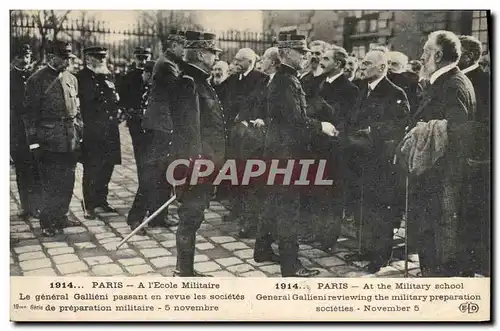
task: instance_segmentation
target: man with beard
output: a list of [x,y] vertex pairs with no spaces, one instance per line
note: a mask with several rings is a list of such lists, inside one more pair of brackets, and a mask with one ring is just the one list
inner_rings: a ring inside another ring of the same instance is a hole
[[482,51],[482,43],[472,36],[460,36],[461,48],[462,53],[459,61],[458,66],[471,82],[475,91],[477,104],[475,117],[469,116],[469,121],[474,120],[473,129],[469,131],[470,135],[464,135],[463,140],[470,148],[467,156],[466,171],[465,192],[463,196],[463,213],[462,217],[463,225],[462,232],[465,249],[463,254],[463,258],[467,264],[463,275],[473,277],[476,272],[486,276],[490,275],[490,231],[491,225],[490,204],[491,148],[490,144],[491,126],[491,110],[490,100],[491,96],[490,77],[479,67],[479,62]]
[[84,123],[84,141],[82,157],[83,169],[83,193],[84,199],[82,203],[86,219],[95,219],[97,207],[107,213],[117,213],[115,209],[109,205],[107,199],[109,191],[108,187],[115,165],[121,163],[121,152],[119,128],[121,114],[118,109],[119,96],[116,91],[114,83],[111,79],[109,70],[106,63],[107,49],[103,47],[95,46],[84,49],[86,67],[78,73],[79,93],[81,105],[81,110]]
[[[304,36],[294,35],[279,35],[278,45],[281,65],[271,81],[268,90],[267,124],[269,123],[266,133],[264,152],[264,158],[280,161],[280,169],[285,161],[301,158],[303,151],[303,146],[310,143],[309,138],[311,134],[318,135],[322,132],[328,136],[335,136],[337,132],[331,123],[323,122],[309,118],[306,114],[306,102],[303,89],[297,76],[297,70],[304,66],[305,54],[309,51]],[[279,242],[280,262],[281,273],[283,277],[313,277],[319,274],[319,270],[311,270],[304,267],[298,258],[297,230],[300,202],[298,188],[275,182],[268,197],[269,208],[273,210],[272,221],[276,226],[276,238]],[[271,246],[272,238],[269,234],[269,229],[262,228],[257,237],[254,254],[273,261],[273,253]]]
[[395,84],[404,90],[407,96],[410,106],[410,111],[415,112],[418,107],[419,101],[419,96],[421,95],[419,81],[419,75],[412,72],[406,71],[406,67],[408,63],[408,57],[404,54],[400,52],[393,51],[387,53],[389,69],[388,75],[387,77]]
[[51,237],[65,227],[82,225],[79,221],[70,220],[66,217],[73,192],[75,177],[75,168],[81,141],[81,129],[82,125],[79,112],[77,92],[79,86],[76,78],[67,70],[72,53],[71,45],[58,41],[52,42],[48,51],[48,64],[30,77],[27,82],[24,103],[27,142],[37,161],[42,188],[40,223],[42,235]]
[[[243,161],[241,157],[242,140],[251,120],[263,117],[256,112],[261,109],[259,106],[261,92],[265,87],[266,75],[261,72],[255,70],[256,54],[252,49],[244,48],[238,51],[234,58],[235,63],[239,73],[231,76],[227,79],[228,85],[228,98],[225,104],[228,108],[226,119],[227,129],[229,133],[228,142],[228,158],[233,158]],[[240,230],[238,235],[242,238],[247,238],[253,234],[255,230],[257,220],[253,218],[254,210],[255,206],[249,206],[244,204],[247,199],[246,194],[254,194],[243,187],[232,187],[231,212],[229,219],[239,219]]]
[[367,53],[361,64],[360,68],[367,82],[366,86],[360,93],[353,112],[346,129],[346,149],[345,153],[349,159],[348,164],[358,176],[359,191],[363,198],[361,206],[363,216],[360,220],[359,232],[362,242],[362,256],[352,256],[359,259],[371,261],[365,268],[371,273],[375,273],[389,260],[392,248],[393,230],[400,214],[399,205],[401,194],[398,185],[400,177],[395,172],[393,161],[396,145],[403,137],[409,114],[409,105],[404,91],[391,82],[387,77],[388,63],[386,53],[378,50],[374,50]]
[[412,126],[418,122],[436,120],[446,120],[447,142],[445,153],[431,168],[419,176],[412,179],[410,185],[413,195],[410,199],[412,215],[409,216],[409,221],[418,224],[418,251],[422,276],[427,277],[451,277],[460,275],[460,255],[462,248],[459,238],[461,186],[463,182],[463,166],[464,158],[460,151],[459,144],[462,126],[474,112],[475,104],[474,89],[470,81],[459,69],[457,65],[461,54],[461,42],[455,34],[449,31],[435,31],[430,34],[424,46],[421,60],[423,64],[422,73],[429,81],[426,95],[419,108],[412,116]]
[[[169,198],[173,188],[167,181],[165,175],[168,166],[174,138],[174,127],[171,116],[172,106],[176,97],[176,83],[181,74],[183,62],[184,43],[185,37],[183,31],[171,30],[164,45],[164,53],[158,59],[153,69],[151,89],[146,110],[143,117],[142,127],[145,131],[148,148],[145,154],[143,167],[144,175],[144,192],[148,205],[148,210],[151,215],[162,206]],[[177,223],[168,219],[168,210],[166,209],[148,224],[152,227],[171,227]],[[132,229],[137,227],[143,220],[145,216],[144,210],[140,208],[140,212],[129,214],[128,222]]]
[[322,56],[325,51],[330,45],[326,42],[319,40],[311,42],[309,46],[311,50],[308,67],[306,72],[300,76],[300,80],[305,93],[307,98],[312,97],[319,91],[319,86],[324,79],[324,76],[322,76],[323,71],[320,65],[320,60]]
[[36,163],[30,150],[26,140],[26,128],[23,117],[24,110],[23,104],[26,82],[32,73],[29,69],[31,62],[32,51],[29,44],[24,44],[16,52],[12,68],[10,71],[10,154],[13,161],[16,173],[16,180],[19,194],[20,206],[20,211],[18,216],[23,219],[27,219],[31,216],[38,218],[39,214],[38,206],[40,191],[39,175]]
[[[221,104],[215,91],[208,82],[210,72],[221,51],[216,45],[215,35],[211,34],[192,31],[186,31],[185,56],[186,63],[184,67],[183,75],[176,84],[179,97],[176,104],[172,109],[172,116],[178,136],[175,148],[176,156],[181,159],[188,159],[193,162],[200,158],[210,159],[215,165],[216,169],[220,169],[224,163],[225,145],[225,124]],[[179,218],[179,225],[176,233],[177,267],[174,276],[185,277],[199,277],[204,275],[194,270],[194,262],[196,234],[204,219],[204,212],[211,198],[213,187],[211,183],[199,183],[192,185],[188,182],[178,190],[181,202],[178,210]],[[187,181],[191,181],[188,174]]]
[[[321,84],[319,94],[331,107],[333,111],[331,115],[324,118],[332,123],[340,133],[341,139],[344,137],[346,123],[352,113],[354,107],[358,96],[359,90],[351,81],[349,81],[345,72],[349,58],[347,52],[342,48],[334,46],[330,49],[326,50],[320,63],[326,77],[325,81]],[[328,156],[331,164],[330,171],[338,175],[334,178],[338,181],[335,186],[336,192],[330,192],[329,199],[331,203],[328,208],[321,208],[322,205],[312,209],[318,211],[324,211],[320,228],[317,232],[323,235],[323,241],[325,248],[332,248],[340,234],[340,219],[342,212],[342,207],[345,206],[345,212],[350,215],[354,212],[354,207],[358,197],[354,189],[350,189],[353,185],[355,177],[350,168],[341,156],[344,153],[339,153],[338,141],[334,141],[327,144],[323,141],[319,140],[318,145],[323,147],[316,147],[317,152],[323,150]],[[311,201],[318,202],[325,201],[325,196],[316,198]],[[339,190],[342,190],[341,194],[343,202],[340,203]],[[320,159],[327,156],[320,153],[318,156]],[[334,215],[328,221],[329,213]],[[338,180],[342,179],[342,185]],[[335,194],[336,200],[333,199]]]

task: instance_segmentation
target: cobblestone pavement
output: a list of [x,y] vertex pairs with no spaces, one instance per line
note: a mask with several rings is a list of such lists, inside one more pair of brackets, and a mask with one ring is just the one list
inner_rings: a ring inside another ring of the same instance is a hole
[[[126,216],[134,198],[137,187],[136,169],[128,130],[121,126],[122,146],[122,165],[116,166],[110,184],[109,203],[119,211],[119,215],[111,213],[99,214],[97,220],[85,220],[80,205],[82,197],[81,182],[82,168],[78,163],[77,178],[68,216],[80,220],[84,226],[65,228],[64,233],[51,238],[41,236],[39,221],[35,219],[24,221],[17,218],[19,204],[14,169],[10,173],[10,216],[10,275],[18,276],[172,276],[176,261],[175,235],[176,227],[168,229],[148,229],[146,236],[135,236],[118,250],[115,249],[118,242],[131,231],[126,222]],[[267,263],[257,263],[252,259],[254,239],[238,239],[237,235],[238,225],[222,221],[222,216],[228,213],[227,209],[218,202],[212,201],[205,213],[205,221],[198,232],[196,248],[195,269],[201,272],[220,277],[280,277],[279,265]],[[319,277],[403,277],[404,261],[395,261],[374,275],[369,274],[361,268],[368,262],[360,262],[354,265],[345,263],[343,257],[356,247],[356,243],[346,238],[340,238],[337,249],[332,253],[328,253],[313,245],[300,245],[300,258],[304,266],[318,268],[321,272]],[[409,261],[410,277],[415,276],[419,270],[418,259]],[[171,205],[169,209],[169,217],[177,219],[177,205]]]

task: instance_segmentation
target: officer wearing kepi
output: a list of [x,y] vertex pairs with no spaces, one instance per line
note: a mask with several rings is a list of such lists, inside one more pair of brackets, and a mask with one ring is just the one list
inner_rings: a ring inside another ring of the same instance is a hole
[[[179,159],[189,159],[193,162],[199,158],[211,159],[217,169],[223,165],[225,154],[225,124],[222,107],[215,91],[208,81],[211,69],[222,50],[216,47],[215,34],[186,31],[185,60],[183,75],[179,80],[177,87],[178,101],[173,109],[172,118],[174,125],[174,148]],[[193,277],[204,276],[194,270],[195,241],[196,233],[204,219],[204,211],[209,203],[213,190],[213,185],[209,183],[200,183],[192,186],[186,185],[176,190],[181,199],[181,204],[178,210],[179,218],[179,224],[176,235],[177,259],[177,270],[173,275],[183,277]]]
[[38,170],[33,156],[30,152],[26,139],[26,130],[23,118],[23,104],[26,82],[32,73],[29,67],[31,61],[32,51],[29,44],[24,44],[17,49],[10,73],[10,154],[14,163],[21,208],[19,217],[24,218],[31,216],[39,217],[37,207],[39,200],[40,187]]
[[[328,136],[335,136],[339,133],[332,124],[309,118],[306,114],[306,104],[305,95],[297,75],[297,70],[303,67],[308,50],[304,35],[280,35],[278,42],[279,53],[281,64],[268,87],[267,117],[268,129],[266,133],[264,151],[264,159],[280,160],[280,168],[284,168],[283,162],[292,159],[299,159],[303,151],[303,146],[310,143],[311,136],[323,133]],[[279,246],[281,273],[283,277],[312,277],[318,275],[319,271],[305,268],[298,258],[297,229],[300,203],[299,198],[299,191],[296,187],[274,183],[268,198],[269,208],[274,211],[270,221],[275,223]],[[262,222],[259,231],[256,242],[254,256],[261,262],[278,260],[271,249],[272,237],[268,234],[272,230],[263,226],[269,222]]]
[[68,70],[69,60],[72,56],[72,46],[61,41],[53,41],[48,50],[48,64],[30,77],[27,82],[24,102],[26,130],[29,147],[37,161],[42,185],[42,208],[40,214],[40,225],[43,236],[54,236],[57,231],[61,231],[64,227],[82,225],[78,220],[71,220],[66,217],[73,192],[75,177],[75,168],[77,160],[77,152],[80,147],[82,125],[78,108],[79,104],[77,95],[78,87],[77,79]]
[[107,49],[103,47],[87,47],[84,51],[86,67],[79,72],[77,76],[79,84],[79,93],[81,105],[81,111],[85,125],[84,130],[84,141],[82,158],[83,164],[83,207],[86,219],[96,219],[95,209],[100,208],[105,212],[116,212],[116,210],[107,203],[108,187],[115,164],[121,164],[121,156],[119,127],[121,116],[118,107],[119,97],[115,89],[115,85],[106,64]]

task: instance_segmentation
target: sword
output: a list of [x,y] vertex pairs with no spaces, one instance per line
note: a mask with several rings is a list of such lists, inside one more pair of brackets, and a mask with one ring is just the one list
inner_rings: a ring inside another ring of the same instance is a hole
[[409,178],[407,174],[406,176],[405,191],[405,278],[408,278],[408,228],[409,219],[408,221],[409,200]]
[[116,250],[126,242],[134,235],[138,232],[143,228],[152,220],[166,208],[177,199],[177,197],[175,193],[168,201],[164,203],[161,207],[145,220],[136,228],[128,235],[117,245]]

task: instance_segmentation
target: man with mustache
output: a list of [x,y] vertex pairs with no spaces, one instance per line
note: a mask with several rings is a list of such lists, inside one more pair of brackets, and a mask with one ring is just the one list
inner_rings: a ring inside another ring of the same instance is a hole
[[474,88],[469,80],[460,70],[458,66],[461,54],[461,47],[460,40],[453,32],[441,30],[430,33],[423,49],[421,60],[423,64],[422,71],[423,76],[430,81],[425,96],[418,109],[413,115],[411,128],[418,122],[427,122],[431,120],[446,120],[447,140],[445,155],[423,174],[413,179],[410,183],[413,195],[410,199],[410,209],[415,213],[408,218],[418,225],[418,242],[417,246],[421,270],[423,277],[448,277],[459,276],[461,271],[461,264],[462,243],[459,236],[460,224],[460,197],[463,180],[464,158],[461,153],[459,141],[462,134],[461,127],[474,115],[476,103]]
[[31,63],[32,51],[29,43],[21,46],[16,51],[12,69],[10,71],[10,154],[14,163],[20,203],[20,211],[18,216],[24,219],[34,216],[39,217],[39,213],[37,203],[39,199],[40,187],[38,170],[33,155],[30,151],[26,139],[26,127],[23,117],[23,102],[26,84],[28,79],[32,73],[29,67]]
[[82,125],[78,106],[79,102],[77,93],[79,88],[78,81],[68,70],[69,60],[72,56],[72,45],[59,41],[54,41],[49,45],[47,66],[39,70],[28,79],[24,101],[25,119],[27,135],[27,142],[37,161],[42,188],[40,221],[40,225],[43,236],[52,237],[58,232],[62,232],[64,227],[81,225],[80,221],[68,219],[67,214],[73,192],[75,179],[75,169],[81,142],[81,129]]
[[[254,51],[248,48],[241,48],[234,57],[234,61],[239,73],[232,75],[227,79],[228,85],[228,94],[227,101],[223,103],[228,109],[225,113],[228,132],[228,158],[233,158],[243,161],[242,157],[242,139],[244,139],[244,133],[252,121],[263,117],[258,113],[261,109],[259,105],[261,93],[265,86],[267,76],[262,72],[255,70],[255,66],[257,57]],[[238,219],[240,227],[239,236],[246,239],[255,233],[257,222],[255,218],[255,206],[251,206],[245,203],[251,200],[246,194],[253,195],[254,192],[244,187],[233,187],[230,219]]]
[[107,200],[109,191],[108,187],[115,165],[121,163],[121,152],[119,126],[121,119],[118,107],[119,97],[107,65],[107,48],[95,46],[84,49],[86,67],[78,73],[80,103],[83,120],[85,124],[84,129],[84,141],[82,157],[83,165],[83,193],[84,199],[82,203],[86,219],[95,219],[97,207],[107,213],[117,213],[116,209],[110,206]]
[[327,43],[320,40],[315,40],[317,41],[312,41],[309,45],[311,52],[309,56],[309,62],[307,65],[306,71],[302,74],[301,74],[299,78],[306,94],[308,98],[313,96],[318,92],[318,88],[324,78],[322,75],[323,71],[320,65],[320,60],[325,50],[331,46]]

